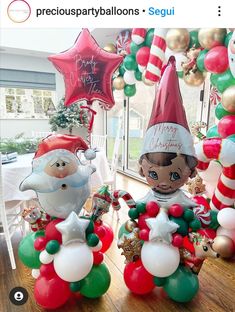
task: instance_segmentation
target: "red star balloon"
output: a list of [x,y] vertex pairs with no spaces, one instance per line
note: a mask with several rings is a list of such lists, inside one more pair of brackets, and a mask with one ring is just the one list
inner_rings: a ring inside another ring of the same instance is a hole
[[65,93],[65,105],[68,106],[76,101],[87,100],[89,105],[95,100],[103,102],[102,105],[105,109],[110,109],[114,104],[114,100],[112,90],[112,76],[114,72],[123,60],[122,56],[107,52],[100,48],[95,40],[87,29],[83,29],[79,35],[73,47],[59,54],[50,56],[48,58],[53,64],[59,72],[63,74],[66,92]]

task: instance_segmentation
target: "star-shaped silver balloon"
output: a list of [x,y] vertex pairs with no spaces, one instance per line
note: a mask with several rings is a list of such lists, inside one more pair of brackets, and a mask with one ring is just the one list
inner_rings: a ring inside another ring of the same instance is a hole
[[158,240],[164,242],[168,244],[171,244],[172,240],[172,233],[176,232],[176,231],[179,226],[179,225],[174,222],[169,220],[167,213],[163,210],[161,209],[157,216],[154,218],[145,219],[147,224],[150,229],[149,239],[152,241]]
[[56,225],[57,230],[62,234],[62,239],[63,245],[66,245],[72,241],[85,242],[86,240],[86,234],[85,232],[88,226],[90,221],[86,219],[82,219],[78,217],[74,211],[72,211],[66,219]]

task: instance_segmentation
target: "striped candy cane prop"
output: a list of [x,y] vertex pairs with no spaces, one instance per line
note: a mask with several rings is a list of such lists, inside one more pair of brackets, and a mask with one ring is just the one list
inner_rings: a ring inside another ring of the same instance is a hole
[[114,210],[117,211],[121,208],[119,201],[120,198],[122,198],[129,208],[133,208],[136,207],[136,203],[132,197],[129,193],[123,190],[117,190],[113,192],[112,197],[112,205]]
[[234,205],[235,199],[235,144],[232,140],[219,138],[209,138],[202,141],[195,145],[196,153],[197,157],[199,161],[197,168],[200,170],[206,170],[208,167],[211,160],[219,160],[222,165],[223,169],[217,184],[217,186],[211,200],[210,205],[212,210],[220,210],[226,207],[230,207]]
[[154,31],[154,35],[152,45],[151,45],[149,61],[147,65],[146,73],[145,74],[145,78],[153,82],[158,82],[161,76],[161,70],[165,56],[166,44],[165,37],[168,30],[166,29],[155,29]]

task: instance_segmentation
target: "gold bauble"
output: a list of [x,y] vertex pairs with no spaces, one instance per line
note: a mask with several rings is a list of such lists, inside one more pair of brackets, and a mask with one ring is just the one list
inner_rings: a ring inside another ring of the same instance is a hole
[[184,28],[178,28],[176,29],[170,29],[167,33],[166,37],[166,41],[167,47],[171,50],[175,52],[181,52],[186,51],[189,45],[190,40],[190,36],[188,30]]
[[107,43],[103,49],[108,52],[112,53],[116,53],[117,51],[117,50],[114,44],[112,43],[108,43],[108,45]]
[[116,90],[120,90],[124,89],[125,85],[125,83],[123,77],[119,76],[120,77],[116,77],[113,81],[113,86]]
[[153,86],[155,83],[150,80],[149,80],[145,78],[146,70],[146,68],[142,73],[142,80],[145,85],[149,86]]
[[232,239],[224,235],[219,235],[214,238],[214,241],[212,246],[213,250],[219,254],[220,256],[224,258],[228,258],[232,257],[235,251],[235,247],[234,243]]
[[200,44],[203,48],[208,49],[208,50],[214,47],[219,45],[223,45],[224,40],[227,33],[226,29],[224,28],[201,28],[199,31],[198,35],[198,39]]
[[198,86],[202,84],[205,80],[206,76],[206,74],[199,71],[196,71],[195,73],[191,71],[189,74],[183,76],[183,78],[186,84],[192,86]]
[[225,90],[222,95],[222,104],[225,110],[226,110],[231,113],[235,113],[235,86],[231,86]]
[[138,226],[137,222],[132,220],[128,220],[125,224],[125,228],[128,232],[132,232],[134,228],[136,228]]

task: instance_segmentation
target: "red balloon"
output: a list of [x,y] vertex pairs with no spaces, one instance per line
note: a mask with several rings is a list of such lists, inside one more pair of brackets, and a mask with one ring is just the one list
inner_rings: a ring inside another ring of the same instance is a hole
[[192,197],[192,200],[198,204],[198,205],[202,205],[209,210],[210,210],[210,206],[207,200],[202,196],[197,195],[197,196]]
[[40,251],[44,250],[48,241],[46,237],[38,237],[34,242],[34,246],[35,250]]
[[150,217],[154,217],[159,213],[160,207],[156,202],[152,201],[151,201],[147,203],[146,206],[146,210],[148,214]]
[[200,233],[203,237],[204,236],[208,238],[214,239],[216,236],[216,231],[213,229],[208,228],[206,229],[201,229],[196,232]]
[[40,268],[40,272],[41,276],[43,276],[47,278],[51,278],[56,275],[56,272],[55,271],[53,261],[52,263],[46,264],[42,264]]
[[147,241],[149,240],[149,234],[150,230],[145,229],[141,229],[143,230],[140,230],[139,234],[139,238],[142,240]]
[[104,256],[102,252],[98,251],[99,252],[93,252],[93,261],[94,265],[98,265],[102,263],[103,262]]
[[206,70],[212,73],[213,73],[217,74],[222,73],[228,69],[229,65],[228,55],[227,48],[224,46],[216,46],[208,51],[205,57],[205,61],[204,62]]
[[142,47],[137,51],[136,56],[136,60],[138,64],[139,65],[143,66],[147,66],[149,60],[150,52],[150,48],[146,46],[145,46],[143,47]]
[[106,109],[110,109],[114,104],[114,100],[112,90],[112,78],[113,74],[123,60],[123,58],[119,55],[107,52],[99,47],[99,46],[88,30],[89,29],[83,29],[79,35],[73,47],[59,54],[48,57],[48,58],[60,73],[64,76],[65,88],[66,89],[65,96],[65,105],[68,106],[77,101],[86,100],[90,102],[90,103],[95,100],[101,101]]
[[[97,234],[102,243],[102,247],[100,251],[101,252],[103,253],[107,251],[111,245],[114,238],[114,234],[112,229],[111,226],[102,221],[103,222],[95,222],[94,231],[95,234]],[[105,234],[103,236],[103,234],[105,230]],[[102,233],[102,235],[99,234]]]
[[176,217],[181,217],[183,215],[184,211],[183,207],[181,205],[177,204],[173,204],[169,209],[169,214],[172,216],[178,218]]
[[50,240],[57,240],[61,245],[62,243],[62,236],[60,232],[59,232],[55,226],[57,224],[64,220],[62,219],[54,219],[56,220],[52,220],[47,226],[45,232],[46,239],[49,241]]
[[35,301],[45,309],[54,309],[58,308],[66,303],[66,302],[69,298],[71,294],[69,286],[69,283],[64,281],[57,276],[58,275],[54,275],[50,278],[48,278],[44,276],[41,276],[36,280],[34,290]]
[[177,233],[175,234],[173,234],[172,245],[179,248],[183,246],[183,242],[184,242],[183,236]]
[[150,218],[149,214],[145,213],[144,214],[140,214],[138,220],[138,226],[142,231],[142,229],[146,229],[149,230],[149,228],[146,223],[146,219]]
[[235,134],[235,115],[227,115],[229,116],[225,116],[221,119],[220,120],[218,124],[218,131],[221,137],[224,138],[225,138],[231,135]]
[[141,261],[142,260],[139,260],[135,262],[131,262],[126,265],[124,271],[124,280],[126,284],[126,285],[130,290],[131,291],[136,294],[143,295],[148,293],[152,291],[155,287],[155,285],[153,281],[153,277],[144,267]]

